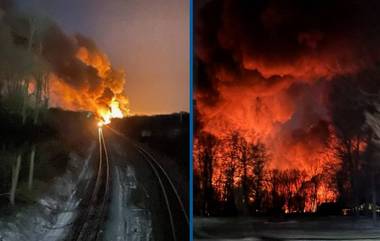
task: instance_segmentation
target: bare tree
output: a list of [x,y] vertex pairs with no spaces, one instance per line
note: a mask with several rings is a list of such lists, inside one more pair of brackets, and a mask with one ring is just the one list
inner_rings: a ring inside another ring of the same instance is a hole
[[225,178],[223,190],[224,199],[225,207],[225,211],[227,215],[235,214],[236,210],[235,187],[235,178],[240,153],[240,135],[236,132],[231,132],[224,142],[224,145],[226,145],[227,152],[223,158],[223,170]]
[[[8,28],[0,28],[0,36],[2,44],[0,47],[0,60],[1,92],[5,105],[11,113],[20,113],[22,122],[25,125],[28,115],[28,109],[34,109],[33,114],[33,122],[37,125],[41,107],[44,99],[48,98],[48,79],[47,81],[48,66],[41,56],[42,47],[41,40],[43,34],[49,25],[49,21],[45,18],[31,16],[27,16],[29,23],[26,28],[19,30],[30,33],[25,35],[28,40],[27,46],[15,45],[10,31],[1,31]],[[17,187],[22,155],[19,150],[15,163],[12,168],[11,193],[10,203],[14,203],[15,195]],[[31,147],[28,184],[28,188],[31,189],[33,185],[33,179],[34,173],[36,145],[32,144]],[[30,85],[34,78],[35,84],[35,92],[30,94]],[[34,107],[31,106],[34,102]]]
[[21,166],[21,153],[19,152],[16,156],[16,160],[12,166],[12,177],[10,193],[9,198],[10,196],[9,200],[11,205],[15,205],[15,201],[16,191],[19,179],[19,175]]
[[253,163],[252,156],[250,152],[250,147],[247,141],[241,136],[237,133],[233,133],[233,140],[230,144],[236,145],[236,163],[238,164],[240,181],[241,189],[243,214],[248,216],[249,212],[250,195],[252,188],[252,175],[253,174],[249,175],[249,171],[253,169]]
[[[35,92],[33,121],[34,125],[37,125],[39,120],[39,115],[42,107],[47,106],[42,104],[48,99],[49,94],[48,83],[48,79],[49,67],[47,63],[43,61],[41,57],[43,49],[41,38],[46,30],[50,25],[50,21],[46,18],[34,16],[29,16],[29,25],[30,30],[29,32],[28,51],[32,51],[32,47],[35,45],[36,46],[35,51],[37,62],[33,71],[33,76],[35,80]],[[31,148],[30,161],[29,172],[28,185],[28,189],[31,190],[33,185],[33,181],[36,149],[36,145],[34,143]]]
[[237,135],[237,139],[238,153],[237,158],[239,165],[239,172],[240,180],[242,191],[243,211],[246,216],[249,212],[251,204],[251,199],[254,199],[254,210],[260,210],[261,206],[261,195],[263,187],[264,171],[265,164],[268,158],[268,156],[264,144],[259,141],[255,141],[255,143],[249,143],[243,136]]
[[213,203],[214,197],[214,192],[212,183],[213,173],[215,161],[215,156],[217,141],[215,137],[207,133],[201,133],[197,139],[196,144],[197,144],[195,153],[196,155],[197,167],[199,175],[198,176],[200,183],[200,190],[202,194],[200,197],[201,205],[201,213],[206,216],[210,215],[211,209]]
[[252,161],[253,167],[253,188],[255,196],[254,199],[254,209],[257,210],[261,210],[262,195],[263,189],[263,185],[265,173],[264,172],[265,166],[269,158],[266,148],[263,143],[262,144],[259,140],[257,143],[253,144],[250,145],[250,153]]
[[380,163],[378,161],[380,157],[380,118],[380,106],[379,102],[373,102],[374,110],[371,114],[368,110],[365,114],[366,118],[366,123],[372,132],[368,150],[370,150],[372,159],[369,166],[370,174],[371,197],[372,211],[372,218],[375,224],[377,220],[377,203],[376,180],[376,176],[377,176]]
[[335,80],[330,92],[330,105],[329,107],[335,132],[336,145],[335,152],[337,156],[341,161],[341,167],[337,173],[338,188],[340,195],[340,200],[351,200],[347,203],[352,206],[356,215],[359,215],[358,207],[359,203],[359,197],[361,193],[359,190],[360,182],[360,167],[363,166],[365,161],[362,157],[363,150],[362,146],[367,144],[368,139],[367,134],[363,127],[365,123],[365,118],[364,114],[368,105],[365,101],[359,87],[360,79],[344,77]]

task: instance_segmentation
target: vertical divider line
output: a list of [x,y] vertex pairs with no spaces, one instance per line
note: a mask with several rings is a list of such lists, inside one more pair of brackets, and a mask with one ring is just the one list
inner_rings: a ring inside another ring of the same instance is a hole
[[190,42],[189,51],[189,58],[190,67],[189,65],[190,81],[190,95],[189,93],[190,99],[190,116],[189,120],[190,124],[189,133],[189,160],[189,219],[190,217],[189,224],[189,240],[192,241],[193,239],[193,153],[193,120],[194,116],[193,105],[193,86],[194,88],[193,79],[193,69],[194,71],[193,64],[193,0],[190,0],[190,19],[189,24],[190,30],[190,39],[189,44]]

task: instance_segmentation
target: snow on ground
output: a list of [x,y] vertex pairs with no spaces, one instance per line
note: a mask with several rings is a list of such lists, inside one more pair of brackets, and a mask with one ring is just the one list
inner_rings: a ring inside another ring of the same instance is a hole
[[13,217],[9,217],[0,220],[0,241],[62,241],[71,228],[71,224],[76,217],[76,209],[80,202],[79,186],[81,186],[81,190],[86,189],[88,181],[93,174],[91,168],[89,168],[89,163],[96,144],[94,142],[89,150],[89,154],[85,161],[81,160],[80,157],[71,152],[70,156],[69,165],[64,175],[56,178],[50,185],[49,190],[39,197],[36,204],[31,205],[18,209]]
[[111,200],[108,219],[105,228],[105,240],[120,241],[152,241],[152,230],[151,215],[148,209],[145,208],[144,201],[148,194],[144,190],[143,186],[137,182],[134,169],[129,165],[125,168],[115,165],[113,171],[112,183],[113,181]]
[[275,241],[286,240],[348,240],[380,240],[380,224],[374,226],[371,220],[366,218],[355,220],[349,217],[328,217],[326,218],[312,218],[296,219],[279,222],[271,222],[264,218],[195,218],[194,225],[195,235],[195,240],[216,241],[242,241],[271,240]]

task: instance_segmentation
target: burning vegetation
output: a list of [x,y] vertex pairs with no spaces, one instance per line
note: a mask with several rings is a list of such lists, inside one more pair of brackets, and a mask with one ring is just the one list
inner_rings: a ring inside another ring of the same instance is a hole
[[196,14],[196,91],[195,95],[196,129],[194,145],[195,199],[195,210],[202,215],[232,214],[314,212],[327,205],[350,208],[357,213],[359,204],[376,204],[376,192],[378,172],[376,156],[379,150],[374,139],[374,125],[378,110],[375,106],[379,99],[379,39],[379,17],[376,13],[380,8],[379,1],[367,1],[364,5],[354,1],[224,1],[206,1],[198,6]]

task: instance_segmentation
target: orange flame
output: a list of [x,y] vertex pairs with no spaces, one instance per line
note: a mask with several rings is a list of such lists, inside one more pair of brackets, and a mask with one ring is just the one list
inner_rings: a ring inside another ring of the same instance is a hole
[[100,127],[107,124],[111,123],[111,119],[116,118],[122,118],[125,116],[120,108],[120,104],[114,97],[109,105],[109,109],[104,111],[105,110],[99,110],[98,113],[101,119],[98,123],[99,128]]
[[122,118],[128,115],[129,111],[128,104],[128,99],[124,96],[125,74],[123,70],[115,69],[111,64],[107,56],[94,46],[90,44],[81,43],[84,45],[77,49],[76,58],[84,64],[96,71],[97,81],[91,80],[82,81],[79,86],[77,83],[73,84],[62,79],[53,73],[49,75],[49,97],[49,106],[59,107],[65,109],[77,111],[89,111],[93,113],[98,121],[98,127],[109,124],[113,118]]

